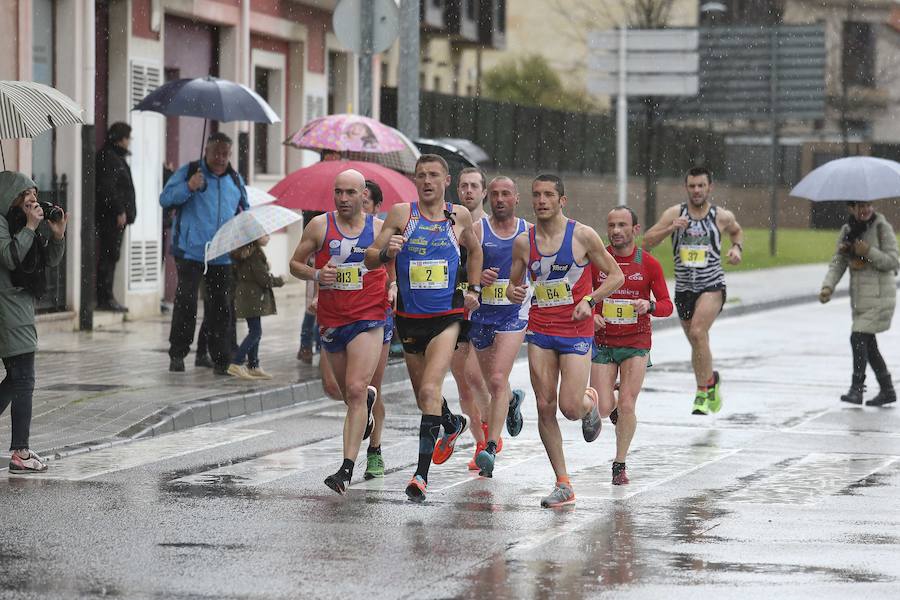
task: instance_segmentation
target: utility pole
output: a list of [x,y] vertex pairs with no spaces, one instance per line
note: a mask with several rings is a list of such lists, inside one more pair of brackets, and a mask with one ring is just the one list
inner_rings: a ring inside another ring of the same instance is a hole
[[375,19],[375,9],[373,3],[368,1],[363,1],[360,6],[360,27],[361,51],[358,58],[359,80],[359,114],[370,118],[373,113],[373,104],[372,100],[373,92],[373,78],[372,74]]
[[397,105],[398,115],[397,121],[399,130],[413,140],[419,137],[419,115],[420,93],[419,87],[420,19],[420,0],[402,0],[400,6],[400,56],[398,74],[398,101]]

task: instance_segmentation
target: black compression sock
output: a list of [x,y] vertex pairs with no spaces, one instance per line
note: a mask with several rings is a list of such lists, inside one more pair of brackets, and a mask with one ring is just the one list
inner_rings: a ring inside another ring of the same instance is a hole
[[626,463],[622,462],[615,462],[614,460],[612,467],[613,475],[617,475],[621,471],[625,470],[626,466]]
[[497,445],[495,441],[491,440],[487,444],[485,448],[485,451],[492,454],[496,454]]
[[380,455],[381,453],[381,447],[380,445],[376,447],[370,446],[367,450],[367,455]]
[[421,420],[419,438],[420,442],[418,466],[415,474],[421,476],[427,482],[429,469],[432,461],[433,451],[440,432],[441,422],[441,417],[434,415],[422,415]]
[[341,467],[338,472],[345,481],[350,481],[352,477],[353,470],[355,465],[354,461],[345,458]]
[[457,420],[450,410],[447,403],[446,399],[443,399],[441,410],[441,423],[444,429],[445,433],[449,434],[454,433],[457,429]]

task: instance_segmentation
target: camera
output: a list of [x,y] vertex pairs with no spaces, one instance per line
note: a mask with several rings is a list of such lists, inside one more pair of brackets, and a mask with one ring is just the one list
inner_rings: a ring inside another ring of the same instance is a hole
[[64,215],[64,212],[62,208],[49,202],[43,201],[38,201],[39,206],[42,208],[45,220],[53,222],[57,222],[63,219]]

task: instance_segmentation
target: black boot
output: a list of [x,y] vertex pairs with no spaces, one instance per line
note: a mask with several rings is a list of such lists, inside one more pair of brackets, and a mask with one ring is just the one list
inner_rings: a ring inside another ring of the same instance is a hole
[[892,383],[891,376],[887,374],[878,378],[880,388],[879,392],[876,396],[865,403],[868,406],[882,406],[896,401],[896,393]]
[[866,388],[863,383],[854,381],[851,385],[848,392],[840,397],[841,401],[857,405],[861,405],[863,401],[863,394]]

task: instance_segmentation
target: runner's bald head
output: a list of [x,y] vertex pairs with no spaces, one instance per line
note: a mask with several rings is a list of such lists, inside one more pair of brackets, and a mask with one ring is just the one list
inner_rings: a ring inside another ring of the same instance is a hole
[[335,180],[335,188],[341,188],[352,187],[356,189],[361,193],[365,188],[365,178],[362,173],[354,169],[347,169],[338,174]]

